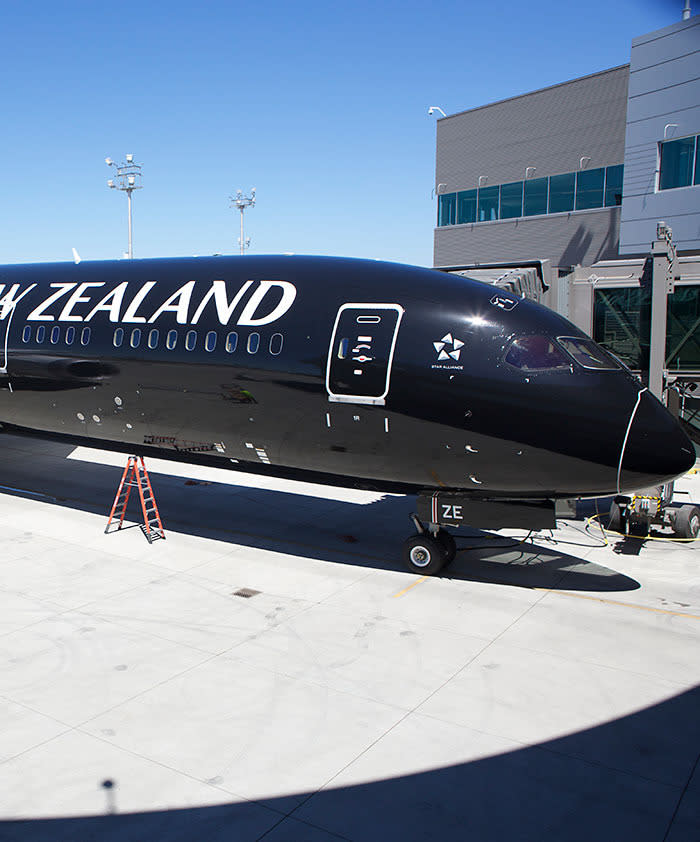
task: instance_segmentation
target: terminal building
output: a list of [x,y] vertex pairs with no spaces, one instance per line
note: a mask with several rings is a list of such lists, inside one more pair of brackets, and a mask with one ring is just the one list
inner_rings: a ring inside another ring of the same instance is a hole
[[675,288],[668,300],[666,369],[700,377],[700,16],[692,16],[632,41],[630,63],[438,119],[436,165],[437,224],[434,233],[434,267],[526,290],[538,286],[538,298],[567,317],[623,359],[631,368],[643,371],[648,363],[651,291],[644,277],[651,244],[662,221],[670,228],[678,257]]

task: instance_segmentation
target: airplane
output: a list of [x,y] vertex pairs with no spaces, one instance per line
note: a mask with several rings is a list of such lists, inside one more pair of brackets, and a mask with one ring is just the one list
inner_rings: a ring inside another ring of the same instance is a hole
[[403,560],[410,571],[431,576],[454,557],[456,545],[448,526],[544,528],[554,526],[557,498],[616,496],[667,482],[691,469],[696,451],[676,420],[627,368],[570,322],[541,305],[479,281],[434,270],[373,260],[287,255],[44,263],[0,266],[0,423],[4,429],[147,456],[151,455],[333,485],[417,495],[416,532],[403,543]]

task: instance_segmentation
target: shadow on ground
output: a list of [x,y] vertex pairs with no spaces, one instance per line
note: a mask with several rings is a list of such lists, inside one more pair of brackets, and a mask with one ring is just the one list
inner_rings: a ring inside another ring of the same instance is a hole
[[[408,518],[415,507],[415,497],[386,495],[366,505],[275,490],[245,487],[214,482],[193,482],[185,477],[151,472],[151,478],[165,529],[218,541],[336,563],[385,570],[402,570],[401,546],[404,539],[415,532]],[[634,579],[551,546],[519,541],[467,528],[457,532],[459,550],[456,559],[442,574],[446,578],[503,584],[520,587],[613,592],[636,590],[640,584]],[[104,516],[105,525],[123,469],[67,458],[74,447],[54,442],[43,442],[33,450],[34,439],[19,438],[22,449],[31,451],[31,458],[5,460],[0,473],[0,493],[24,496]],[[136,522],[141,514],[134,494],[127,515]],[[580,547],[587,550],[596,545],[596,538],[581,533]],[[118,542],[122,536],[117,532],[109,534],[108,541]],[[8,436],[9,441],[18,442],[18,437]]]
[[[563,842],[588,842],[592,839],[681,842],[700,838],[700,785],[690,782],[698,763],[700,690],[695,688],[659,704],[605,724],[533,746],[469,762],[348,786],[297,795],[301,803],[288,813],[289,796],[257,802],[243,802],[207,807],[119,815],[119,780],[106,796],[105,816],[0,821],[0,838],[5,842],[73,841],[118,842],[143,839],[172,840],[265,840],[269,842],[343,839],[364,840],[473,840],[477,842],[556,840]],[[474,748],[468,743],[483,736],[465,728],[465,753]],[[416,760],[408,753],[401,763],[409,768]],[[452,754],[459,754],[460,746],[452,746]],[[96,779],[95,789],[104,784]]]

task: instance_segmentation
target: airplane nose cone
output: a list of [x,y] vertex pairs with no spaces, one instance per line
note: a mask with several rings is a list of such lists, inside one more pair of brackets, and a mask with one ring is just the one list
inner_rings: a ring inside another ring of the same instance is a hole
[[623,456],[619,490],[624,493],[663,484],[687,472],[695,464],[696,454],[693,444],[672,415],[650,392],[645,391],[641,396],[629,433]]

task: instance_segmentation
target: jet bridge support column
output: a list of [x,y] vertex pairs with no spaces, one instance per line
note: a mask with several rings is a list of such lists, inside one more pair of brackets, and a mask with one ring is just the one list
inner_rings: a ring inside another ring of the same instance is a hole
[[665,383],[668,295],[673,293],[675,280],[678,274],[678,267],[675,247],[672,241],[672,230],[661,220],[657,225],[657,238],[651,245],[652,266],[651,324],[649,372],[649,390],[663,403]]

